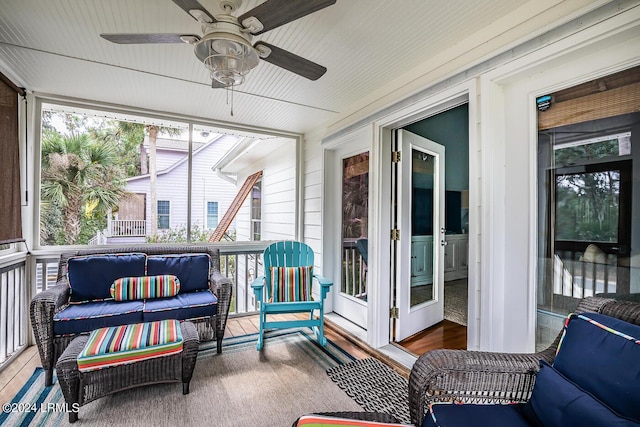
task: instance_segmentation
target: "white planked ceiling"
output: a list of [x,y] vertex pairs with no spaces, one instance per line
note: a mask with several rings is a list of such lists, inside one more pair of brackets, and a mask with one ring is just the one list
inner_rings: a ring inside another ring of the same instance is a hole
[[[339,0],[332,6],[256,37],[328,67],[328,72],[317,81],[310,81],[265,62],[249,73],[247,80],[234,95],[234,117],[230,116],[226,90],[211,89],[208,73],[187,44],[137,45],[115,45],[100,38],[99,33],[161,33],[200,34],[199,24],[169,0],[0,0],[0,66],[29,90],[146,109],[295,132],[305,132],[338,118],[372,92],[448,50],[453,49],[474,34],[492,35],[487,29],[523,5],[522,0]],[[245,0],[236,16],[260,4],[264,0]],[[217,0],[201,0],[201,4],[214,14],[219,13]]]

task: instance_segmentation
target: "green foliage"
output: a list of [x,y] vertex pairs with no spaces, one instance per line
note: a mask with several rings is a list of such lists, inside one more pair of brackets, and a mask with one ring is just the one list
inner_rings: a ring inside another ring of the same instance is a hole
[[556,165],[569,165],[581,161],[593,159],[600,159],[610,157],[614,157],[619,155],[619,143],[617,137],[616,139],[594,143],[568,147],[558,149],[554,151],[554,158]]
[[620,176],[618,171],[602,171],[604,172],[583,173],[563,175],[556,178],[556,240],[566,240],[612,242],[617,241],[619,208]]
[[[150,236],[146,236],[147,243],[187,243],[187,230],[186,225],[181,225],[181,226],[164,231],[156,235]],[[207,242],[210,234],[207,230],[201,229],[199,225],[195,224],[191,230],[191,242]]]
[[[53,111],[42,112],[42,150],[41,213],[40,217],[41,233],[41,243],[45,245],[85,244],[100,230],[106,228],[107,218],[118,205],[125,192],[125,179],[141,173],[141,149],[146,133],[150,127],[155,127],[161,134],[175,136],[181,134],[181,129],[154,126],[99,117]],[[174,231],[164,236],[152,237],[158,241],[185,241],[187,232]],[[204,233],[195,228],[194,236]]]
[[[84,227],[83,222],[85,218],[92,219],[104,217],[116,206],[124,191],[124,183],[120,171],[115,165],[117,154],[115,146],[107,141],[96,141],[88,133],[63,135],[54,130],[43,130],[41,171],[42,169],[41,197],[43,201],[41,219],[42,232],[41,239],[45,244],[78,244],[78,239]],[[62,228],[57,228],[60,224],[59,217],[62,221]]]

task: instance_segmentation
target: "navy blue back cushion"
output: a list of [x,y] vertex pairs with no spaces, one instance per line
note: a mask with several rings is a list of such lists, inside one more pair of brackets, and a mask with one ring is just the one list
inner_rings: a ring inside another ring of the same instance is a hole
[[640,423],[640,341],[640,327],[605,315],[593,313],[586,313],[581,315],[571,314],[553,366],[567,378],[623,416]]
[[130,253],[126,254],[116,254],[94,255],[73,257],[68,260],[67,265],[68,280],[71,288],[70,301],[77,302],[99,300],[111,298],[110,287],[115,280],[122,277],[137,276],[143,276],[145,271],[146,255],[142,253]]
[[470,426],[477,427],[528,427],[531,425],[521,411],[522,404],[497,404],[493,405],[481,404],[457,404],[444,403],[431,405],[432,413],[426,413],[422,427],[466,427]]
[[181,284],[180,293],[192,292],[198,290],[204,290],[208,289],[209,270],[211,264],[211,260],[208,254],[195,254],[161,255],[149,256],[147,260],[147,275],[151,276],[169,274],[177,276]]
[[620,427],[638,426],[638,424],[628,419],[621,417],[613,412],[610,408],[570,381],[552,367],[545,362],[541,360],[541,369],[537,375],[531,398],[524,406],[523,411],[531,421],[532,425],[543,426]]

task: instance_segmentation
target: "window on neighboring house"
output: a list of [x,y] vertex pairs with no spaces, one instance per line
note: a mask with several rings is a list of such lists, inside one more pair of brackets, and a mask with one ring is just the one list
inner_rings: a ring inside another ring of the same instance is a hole
[[170,201],[164,200],[157,200],[157,213],[158,229],[170,229]]
[[262,211],[261,180],[259,180],[254,186],[251,193],[251,240],[257,241],[261,240],[261,217]]
[[207,202],[207,209],[206,224],[208,229],[215,229],[218,224],[218,202]]

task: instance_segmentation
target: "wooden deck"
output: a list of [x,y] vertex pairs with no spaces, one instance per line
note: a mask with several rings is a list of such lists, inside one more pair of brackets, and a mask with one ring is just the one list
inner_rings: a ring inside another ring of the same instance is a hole
[[[439,324],[419,334],[408,338],[401,343],[407,350],[417,355],[436,348],[466,348],[466,327],[450,322]],[[40,359],[36,345],[28,348],[19,355],[16,360],[0,373],[0,403],[9,402],[31,376],[36,368],[41,366]],[[385,362],[406,378],[409,373],[408,369],[367,345],[326,320],[325,334],[327,338],[357,358],[375,357]],[[225,337],[239,336],[258,332],[258,317],[254,315],[229,318],[226,327]],[[285,320],[294,317],[307,317],[303,314],[297,315],[274,315],[275,319]],[[464,344],[461,340],[460,336],[464,337]]]

